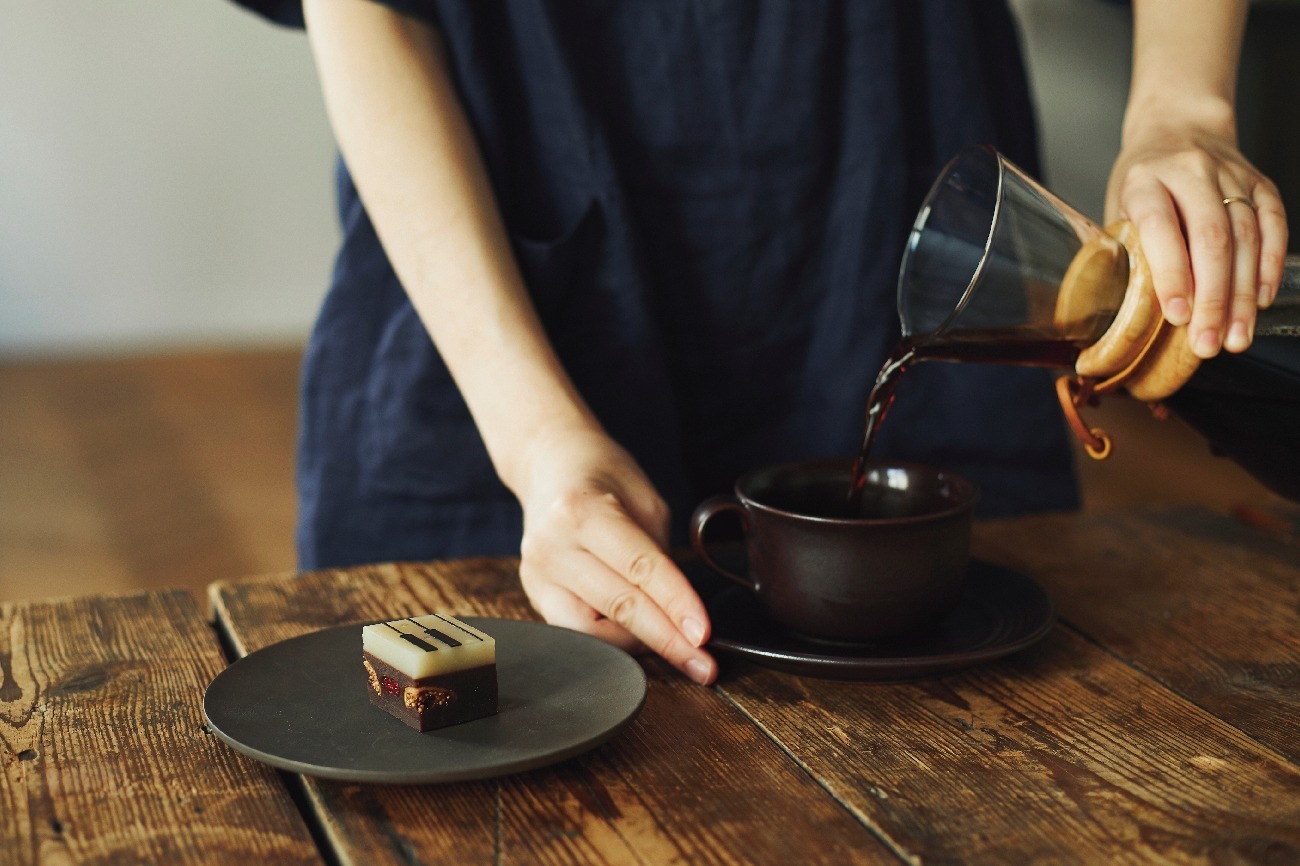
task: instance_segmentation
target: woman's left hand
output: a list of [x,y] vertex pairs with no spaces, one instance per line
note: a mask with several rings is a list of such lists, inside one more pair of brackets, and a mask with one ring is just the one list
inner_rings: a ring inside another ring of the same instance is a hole
[[1207,359],[1223,348],[1231,352],[1243,352],[1252,342],[1257,308],[1271,305],[1281,280],[1288,239],[1285,210],[1275,185],[1241,155],[1232,132],[1187,126],[1154,130],[1126,136],[1107,189],[1106,220],[1127,219],[1137,227],[1164,317],[1174,326],[1190,323],[1188,338],[1196,355]]

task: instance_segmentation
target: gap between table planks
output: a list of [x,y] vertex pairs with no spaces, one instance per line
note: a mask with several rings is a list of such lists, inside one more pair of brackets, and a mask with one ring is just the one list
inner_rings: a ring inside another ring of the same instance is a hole
[[[899,859],[718,693],[692,685],[656,661],[644,663],[650,686],[644,708],[628,730],[595,751],[556,766],[498,780],[436,786],[364,786],[303,777],[304,789],[334,854],[344,865],[428,862],[483,863],[632,863],[745,864],[757,863],[896,864]],[[518,587],[515,561],[482,559],[417,565],[389,565],[215,584],[210,592],[216,619],[239,654],[322,627],[437,611],[471,615],[535,619]]]
[[98,596],[0,605],[0,865],[84,863],[224,864],[237,863],[316,864],[323,862],[305,823],[274,772],[234,754],[206,730],[200,706],[204,687],[226,664],[211,631],[188,592],[176,590],[117,597]]

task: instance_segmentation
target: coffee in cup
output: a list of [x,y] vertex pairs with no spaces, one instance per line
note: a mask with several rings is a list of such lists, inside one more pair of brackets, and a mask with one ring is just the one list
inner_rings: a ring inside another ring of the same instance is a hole
[[[736,482],[733,495],[710,498],[697,508],[691,520],[691,539],[698,556],[716,572],[754,593],[774,622],[800,636],[829,642],[862,643],[918,631],[938,623],[960,598],[968,566],[972,512],[979,496],[975,484],[955,474],[919,464],[879,463],[867,466],[856,503],[848,495],[853,477],[852,461],[819,460],[772,466],[749,472]],[[748,562],[747,574],[737,574],[718,564],[703,542],[707,524],[722,512],[734,512],[740,519]]]

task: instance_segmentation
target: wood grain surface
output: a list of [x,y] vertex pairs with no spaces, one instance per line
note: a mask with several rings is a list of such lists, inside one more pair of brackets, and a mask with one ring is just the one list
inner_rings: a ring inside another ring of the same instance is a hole
[[[365,786],[304,779],[305,788],[325,834],[343,863],[632,863],[733,864],[770,863],[897,863],[897,856],[717,691],[696,687],[657,662],[644,662],[650,685],[644,709],[629,729],[594,752],[550,768],[493,781],[423,787]],[[211,594],[215,614],[240,653],[324,626],[434,612],[534,619],[518,586],[514,561],[483,559],[425,565],[395,565],[217,584]],[[365,687],[359,667],[356,688]]]
[[275,773],[230,751],[205,729],[201,709],[202,690],[224,665],[216,639],[187,592],[171,591],[120,597],[97,597],[0,605],[0,864],[320,864],[320,854],[294,804]]
[[[992,665],[906,684],[847,683],[801,678],[728,660],[717,689],[698,689],[655,663],[645,663],[652,682],[645,711],[626,735],[582,760],[492,783],[409,790],[307,782],[320,819],[348,862],[398,862],[469,852],[467,862],[848,862],[898,859],[915,863],[1300,863],[1300,771],[1285,752],[1294,730],[1294,693],[1287,685],[1297,662],[1294,551],[1285,544],[1200,510],[1175,509],[1129,514],[1038,518],[980,526],[978,553],[1017,567],[1050,585],[1068,622],[1031,650]],[[214,608],[243,651],[329,624],[437,610],[500,616],[529,616],[510,560],[472,560],[426,566],[398,565],[221,584],[212,589]],[[1214,612],[1215,635],[1198,639]],[[871,832],[856,835],[846,816]]]
[[1042,644],[1000,663],[910,684],[867,686],[796,678],[753,667],[734,667],[719,687],[881,835],[917,862],[1076,863],[1300,863],[1300,772],[1295,764],[1300,705],[1300,550],[1204,509],[1177,507],[1087,515],[1060,515],[982,524],[976,528],[976,552],[1037,578],[1052,592],[1063,622]]
[[1300,863],[1300,770],[1224,722],[1197,708],[1062,625],[1037,647],[993,665],[908,684],[852,684],[793,677],[759,668],[743,668],[724,679],[720,687],[752,718],[785,746],[846,805],[916,863]]
[[1106,650],[1295,762],[1300,762],[1300,545],[1202,509],[1184,507],[1136,510],[1080,516],[1060,515],[986,524],[977,532],[982,555],[1036,576],[1053,594],[1062,618]]

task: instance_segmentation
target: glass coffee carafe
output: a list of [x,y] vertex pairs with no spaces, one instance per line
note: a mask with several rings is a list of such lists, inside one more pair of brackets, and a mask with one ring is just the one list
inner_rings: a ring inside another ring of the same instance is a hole
[[1300,257],[1289,257],[1276,302],[1259,312],[1253,345],[1245,354],[1225,353],[1203,362],[1191,352],[1184,327],[1172,327],[1162,319],[1136,232],[1127,222],[1103,228],[1090,221],[989,147],[965,151],[951,161],[929,191],[912,228],[899,276],[898,307],[905,344],[921,359],[1043,365],[1071,370],[1057,384],[1066,416],[1090,454],[1101,459],[1111,452],[1109,436],[1084,422],[1081,414],[1103,394],[1121,389],[1138,398],[1168,407],[1208,438],[1215,451],[1233,458],[1265,485],[1291,500],[1300,501]]

